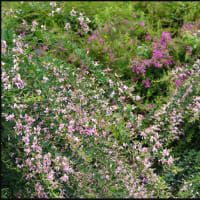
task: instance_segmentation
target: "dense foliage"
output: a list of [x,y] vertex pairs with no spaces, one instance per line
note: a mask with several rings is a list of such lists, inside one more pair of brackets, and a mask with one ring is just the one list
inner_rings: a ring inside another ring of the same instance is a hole
[[83,2],[3,2],[2,7],[1,74],[2,126],[1,139],[1,190],[2,198],[61,198],[65,197],[100,198],[110,197],[117,198],[151,198],[155,197],[166,198],[172,197],[195,198],[200,197],[200,73],[200,2]]

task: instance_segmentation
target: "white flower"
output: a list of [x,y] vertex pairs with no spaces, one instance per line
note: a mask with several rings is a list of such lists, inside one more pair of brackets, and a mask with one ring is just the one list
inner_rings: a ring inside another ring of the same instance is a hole
[[72,16],[76,16],[76,12],[73,8],[70,12],[71,17]]
[[165,148],[162,154],[164,158],[165,157],[169,155],[169,153]]
[[75,142],[79,142],[79,138],[74,136],[73,138]]
[[57,8],[56,11],[58,14],[60,12],[61,8]]
[[45,83],[49,80],[48,79],[47,77],[43,77],[43,83]]
[[46,26],[45,25],[41,25],[41,28],[44,30],[46,30]]
[[41,90],[37,90],[37,94],[40,95],[41,94]]
[[133,110],[137,107],[135,105],[132,105],[132,110]]
[[115,93],[114,91],[113,91],[110,96],[112,99]]
[[56,2],[52,2],[51,1],[50,6],[55,7],[56,7],[57,3],[56,5]]
[[54,16],[54,12],[56,11],[52,11],[51,16]]
[[121,77],[121,76],[115,73],[116,78],[117,77]]
[[71,28],[70,24],[68,23],[65,24],[65,28],[68,32],[69,28]]
[[140,100],[140,96],[132,96],[134,101],[135,99],[136,101]]
[[30,30],[33,32],[35,32],[35,29],[33,28]]
[[92,61],[92,63],[93,63],[95,67],[99,65],[97,61]]
[[86,18],[86,20],[89,24],[91,22],[89,18]]
[[84,20],[84,18],[82,16],[77,19],[81,22],[79,23],[82,24]]

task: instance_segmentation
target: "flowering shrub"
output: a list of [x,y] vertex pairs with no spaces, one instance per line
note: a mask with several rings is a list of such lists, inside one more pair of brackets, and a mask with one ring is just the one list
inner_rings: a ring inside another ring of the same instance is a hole
[[[37,9],[38,2],[21,3],[25,6],[21,10],[17,9],[3,12],[3,16],[8,18],[2,29],[2,72],[1,76],[2,100],[2,198],[103,198],[109,197],[120,198],[140,198],[199,197],[199,138],[200,92],[199,83],[200,61],[197,57],[192,62],[182,63],[177,61],[177,56],[173,56],[173,39],[170,33],[162,30],[160,37],[156,38],[145,33],[147,24],[139,15],[131,12],[131,16],[135,21],[137,40],[135,44],[137,48],[131,46],[133,42],[128,35],[121,34],[118,25],[113,24],[102,26],[94,32],[90,18],[73,8],[64,16],[64,5],[60,2],[51,2],[41,15],[45,16],[44,20],[38,18],[29,11]],[[145,102],[146,95],[144,91],[151,97],[153,92],[147,93],[157,82],[165,82],[168,92],[167,100],[162,100],[163,103]],[[126,49],[128,59],[127,66],[131,73],[131,82],[125,81],[123,71],[116,70],[117,59],[121,60]],[[118,32],[123,41],[114,44],[107,38],[113,38]],[[74,38],[84,36],[86,46],[80,46]],[[56,35],[50,23],[57,23],[60,29]],[[197,55],[189,46],[186,55]],[[125,18],[125,25],[130,26],[131,22]],[[184,149],[192,148],[183,156]],[[140,44],[144,35],[146,44]],[[131,49],[132,53],[128,53],[129,46]],[[199,40],[196,34],[195,41]]]
[[[27,195],[33,197],[56,197],[85,196],[89,192],[90,196],[101,197],[102,194],[109,196],[111,191],[117,191],[116,195],[125,196],[129,195],[131,184],[136,181],[140,181],[137,176],[133,177],[130,181],[122,179],[123,173],[132,175],[134,170],[149,170],[147,166],[143,169],[143,163],[139,160],[140,165],[139,169],[128,165],[121,155],[116,154],[116,148],[123,149],[119,144],[125,139],[129,137],[121,128],[125,126],[125,122],[118,113],[126,111],[123,105],[128,97],[133,97],[130,93],[133,89],[129,88],[120,81],[114,82],[91,63],[87,71],[79,69],[73,69],[72,65],[48,57],[48,63],[42,56],[39,62],[37,60],[37,54],[33,54],[31,61],[24,59],[28,56],[26,47],[16,52],[14,47],[11,52],[11,57],[15,58],[15,66],[21,65],[32,66],[27,68],[15,68],[8,64],[4,64],[3,74],[3,90],[2,97],[4,100],[2,105],[3,109],[3,114],[6,126],[9,121],[13,126],[13,130],[10,134],[5,136],[8,141],[17,140],[18,152],[9,153],[10,159],[14,159],[18,169],[23,169],[26,188],[23,192],[19,189],[18,196]],[[159,180],[151,170],[143,179],[144,184],[148,181],[153,183]],[[145,185],[139,188],[136,196],[146,195],[147,196],[156,195],[157,191],[150,195]],[[119,186],[114,187],[106,185],[102,187],[103,181],[112,179],[114,178]],[[27,79],[32,73],[33,69],[38,76],[33,83]],[[10,104],[6,97],[9,97],[8,92],[14,93],[15,98],[14,102]],[[116,125],[116,120],[122,124],[116,130],[112,128]],[[97,180],[97,186],[90,185],[95,176]],[[15,38],[16,45],[21,42],[21,38]],[[19,80],[20,88],[16,83],[16,72]],[[22,69],[24,81],[21,80],[20,75]],[[4,110],[10,110],[12,114],[7,114]],[[64,188],[66,184],[71,185],[68,189]],[[133,114],[129,108],[128,111],[132,116]],[[11,88],[6,86],[11,82]],[[121,187],[124,182],[124,191]],[[23,96],[17,91],[21,90]],[[108,158],[112,155],[112,159],[106,159]],[[31,90],[32,94],[27,93]],[[77,189],[72,190],[73,186]],[[126,142],[123,147],[126,148]],[[101,87],[97,86],[101,83]],[[99,158],[103,158],[102,162]],[[124,167],[124,171],[120,172]],[[105,179],[101,178],[105,175]],[[35,184],[35,188],[31,187]]]

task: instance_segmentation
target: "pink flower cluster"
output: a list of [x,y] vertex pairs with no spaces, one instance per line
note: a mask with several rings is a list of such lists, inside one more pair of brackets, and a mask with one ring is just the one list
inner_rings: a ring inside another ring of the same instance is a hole
[[[132,71],[135,75],[136,76],[136,80],[139,79],[140,76],[145,77],[147,69],[153,66],[156,68],[162,68],[163,66],[167,67],[173,64],[171,58],[172,60],[173,56],[170,56],[169,51],[167,48],[167,44],[171,41],[171,37],[169,33],[167,32],[163,32],[160,39],[160,42],[154,42],[152,47],[152,57],[149,59],[144,59],[143,56],[139,56],[139,57],[133,59],[132,65],[130,67]],[[150,83],[149,82],[144,80],[143,82],[145,85],[145,87],[149,87]],[[149,39],[150,39],[149,35],[148,38]]]

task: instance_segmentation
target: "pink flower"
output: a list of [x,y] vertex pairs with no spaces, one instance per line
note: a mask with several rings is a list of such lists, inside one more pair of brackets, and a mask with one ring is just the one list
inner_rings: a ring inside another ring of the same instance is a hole
[[151,40],[151,36],[147,34],[146,36],[146,40]]
[[125,24],[128,24],[129,22],[126,18],[124,21]]
[[26,161],[26,165],[30,167],[32,163],[29,157]]
[[37,165],[39,169],[41,166],[41,164],[38,160]]
[[40,95],[41,94],[41,90],[37,90],[37,94]]
[[43,79],[43,83],[46,83],[48,80],[48,78],[44,76]]
[[105,39],[100,38],[99,41],[101,45],[103,44],[104,40]]
[[84,20],[85,19],[81,16],[77,19],[81,22],[79,23],[82,24]]
[[200,25],[200,20],[199,20],[196,26],[196,29],[199,29]]
[[65,26],[65,30],[67,30],[68,32],[69,28],[71,28],[70,24],[68,23],[66,23]]
[[73,126],[69,126],[68,128],[68,132],[71,133],[74,131]]
[[22,126],[21,123],[17,122],[16,121],[16,126],[15,126],[17,131],[21,130]]
[[137,17],[135,13],[132,13],[132,15],[135,19]]
[[76,16],[76,12],[73,8],[70,12],[71,17],[72,16]]
[[140,27],[141,26],[144,26],[144,22],[142,21],[143,22],[139,22]]
[[87,132],[88,135],[92,135],[93,134],[93,130],[91,129],[90,128]]
[[106,46],[105,46],[103,51],[104,53],[108,51],[108,47]]
[[183,80],[181,79],[177,80],[175,82],[177,86],[178,90],[180,87],[182,81],[183,83]]
[[25,145],[28,145],[29,143],[29,137],[27,137],[23,136],[22,139],[24,141]]
[[145,81],[144,79],[142,83],[146,86],[144,87],[147,88],[150,86],[150,81],[148,79],[145,79]]
[[162,32],[162,35],[160,41],[162,43],[164,43],[171,40],[171,37],[169,32]]
[[6,41],[2,40],[2,47],[5,48],[7,47]]
[[169,152],[165,149],[164,149],[163,153],[162,153],[164,157],[165,157],[169,155]]
[[13,120],[15,116],[16,115],[12,114],[6,117],[6,121]]
[[61,181],[62,179],[65,183],[69,178],[65,173],[64,176],[61,177]]
[[81,25],[83,29],[86,33],[89,31],[89,28],[87,24],[86,23],[82,23]]
[[188,46],[185,48],[187,49],[186,54],[188,54],[190,56],[192,53],[192,47]]
[[65,125],[64,124],[60,124],[59,129],[60,132],[64,127]]
[[167,159],[163,158],[160,160],[163,165],[166,161],[166,160]]
[[22,33],[18,36],[22,37],[26,37],[26,34],[24,33]]
[[159,61],[155,63],[155,67],[157,68],[161,68],[162,66],[160,62]]
[[51,1],[50,6],[55,7],[56,7],[57,3],[56,5],[56,2],[52,2]]
[[33,21],[32,24],[34,27],[38,25],[39,24],[35,21]]
[[186,24],[186,26],[185,26],[187,30],[191,30],[192,31],[193,30],[193,26],[191,25]]
[[155,106],[151,104],[146,107],[151,108]]
[[47,179],[50,181],[53,181],[54,177],[52,171],[51,173],[47,175]]
[[27,156],[30,152],[30,149],[29,148],[24,150],[26,153]]
[[173,162],[173,158],[170,156],[167,163],[168,163],[168,164],[170,167]]

